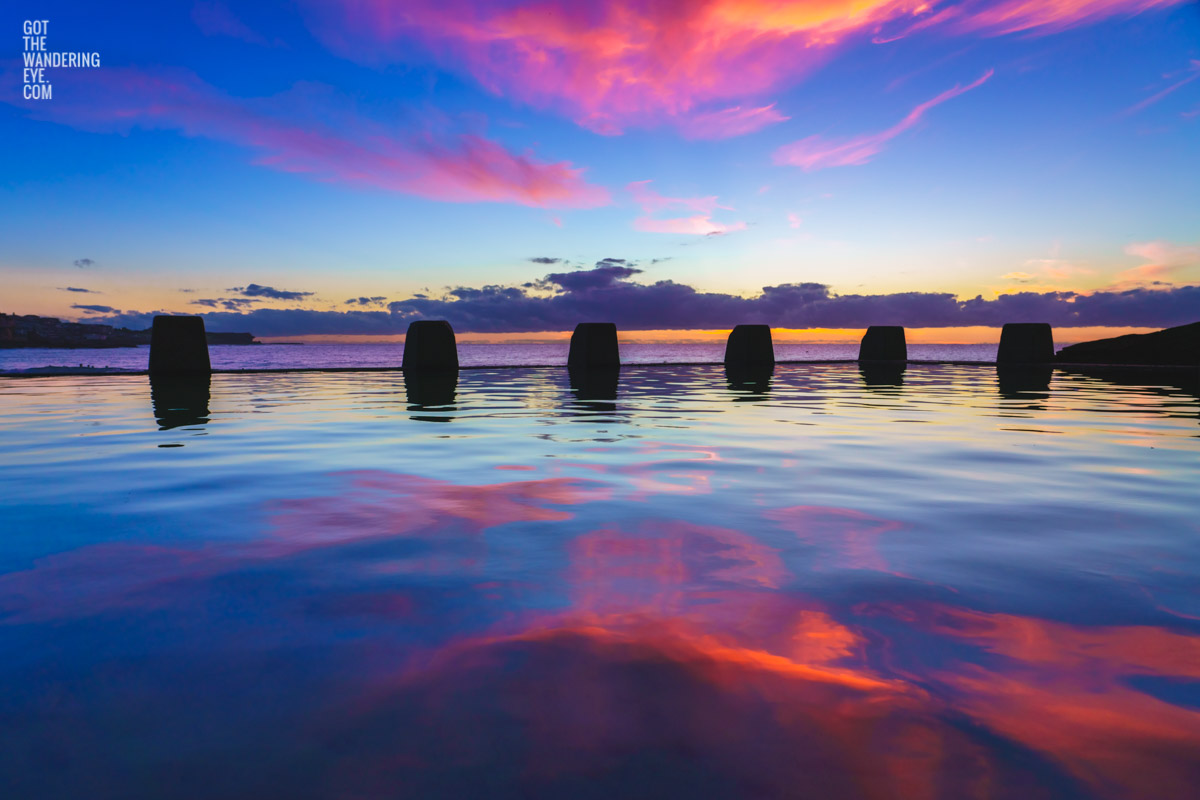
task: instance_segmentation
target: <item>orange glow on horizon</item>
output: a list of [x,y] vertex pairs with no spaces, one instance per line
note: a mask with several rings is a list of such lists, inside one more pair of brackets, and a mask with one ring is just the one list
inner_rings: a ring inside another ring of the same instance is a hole
[[[905,328],[906,339],[909,344],[989,344],[999,342],[1000,327],[969,326],[962,327]],[[730,332],[727,328],[710,330],[665,330],[621,331],[619,335],[621,343],[723,343]],[[796,329],[772,328],[772,336],[774,343],[858,343],[866,329],[842,329],[826,328]],[[543,331],[503,333],[456,333],[458,342],[478,344],[554,343],[570,341],[571,331]],[[257,337],[265,343],[296,342],[320,344],[402,344],[405,334],[372,335],[314,334],[301,336]],[[1134,333],[1148,333],[1159,329],[1150,327],[1126,327],[1090,326],[1086,327],[1055,328],[1055,346]]]

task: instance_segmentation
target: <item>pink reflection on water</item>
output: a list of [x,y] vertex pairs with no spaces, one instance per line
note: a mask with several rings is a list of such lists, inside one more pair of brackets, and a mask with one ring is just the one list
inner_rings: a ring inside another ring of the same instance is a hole
[[567,576],[575,607],[592,611],[624,609],[643,611],[652,609],[661,612],[682,612],[686,598],[697,593],[697,586],[714,582],[769,589],[776,589],[789,575],[776,551],[748,535],[735,530],[666,519],[647,519],[639,522],[633,531],[613,527],[589,532],[572,540],[570,547],[570,565]]
[[[545,551],[530,551],[524,573],[541,602],[514,607],[495,628],[463,630],[462,618],[484,615],[479,607],[452,612],[416,601],[390,586],[367,594],[327,592],[322,607],[444,627],[449,643],[379,650],[384,683],[363,691],[361,675],[339,675],[361,699],[326,711],[319,733],[336,744],[332,796],[422,796],[430,774],[462,790],[458,797],[486,793],[488,779],[567,796],[580,780],[599,781],[608,789],[644,785],[707,786],[717,795],[834,798],[1029,798],[1069,796],[1183,798],[1200,782],[1200,711],[1140,689],[1137,680],[1200,681],[1200,636],[1149,626],[1079,626],[1018,615],[931,604],[874,602],[840,611],[799,590],[779,551],[751,532],[660,516],[605,524],[580,532],[569,527],[576,507],[607,502],[615,492],[609,483],[561,477],[473,486],[379,471],[339,473],[329,495],[272,501],[263,537],[190,549],[127,544],[97,545],[41,559],[32,569],[0,576],[0,618],[7,624],[45,623],[90,615],[181,608],[190,590],[214,592],[212,577],[295,554],[381,537],[468,538],[510,522],[553,523]],[[794,506],[763,512],[769,522],[832,555],[820,566],[890,571],[876,544],[902,524],[843,507]],[[481,569],[470,602],[503,604],[516,583],[502,571]],[[407,570],[464,574],[478,566],[432,549],[406,561]],[[916,666],[888,667],[894,653],[917,641],[923,650]],[[280,624],[308,625],[301,614]]]
[[38,560],[32,569],[0,574],[0,624],[31,624],[66,618],[86,617],[102,613],[155,609],[169,606],[174,599],[171,588],[184,580],[208,577],[218,572],[223,561],[209,551],[122,543],[104,543],[48,556]]
[[[569,467],[622,477],[634,488],[624,499],[631,501],[643,501],[658,495],[701,495],[713,493],[712,477],[714,472],[714,465],[725,460],[716,448],[675,443],[643,442],[633,449],[639,455],[636,461],[618,466],[611,466],[601,463],[570,462]],[[613,448],[595,447],[588,451],[599,453],[608,453]]]
[[[868,634],[815,607],[792,609],[790,650],[777,636],[761,642],[751,628],[715,630],[702,606],[675,617],[650,608],[622,613],[577,609],[532,616],[519,631],[465,637],[399,674],[340,721],[355,751],[341,777],[360,791],[404,778],[396,764],[503,773],[529,791],[564,789],[581,777],[637,784],[639,759],[650,752],[664,784],[685,786],[689,776],[702,775],[716,796],[862,798],[1188,797],[1200,776],[1200,712],[1167,703],[1122,683],[1129,675],[1200,677],[1200,638],[1147,626],[1085,628],[1027,617],[934,606],[886,609],[886,613],[949,640],[966,640],[999,657],[995,663],[926,670],[910,679],[871,667],[866,648]],[[502,740],[518,742],[516,763],[501,763]],[[421,738],[396,733],[399,718],[422,732]],[[670,569],[653,575],[675,581]],[[612,542],[607,531],[592,543]]]
[[479,485],[463,485],[417,476],[374,470],[335,474],[334,478],[349,478],[351,487],[337,495],[282,500],[273,503],[271,535],[287,543],[285,547],[315,546],[371,537],[435,533],[455,524],[471,534],[512,522],[563,521],[570,519],[572,513],[548,506],[574,505],[608,499],[611,490],[600,482],[569,478],[552,478]]
[[804,542],[819,548],[820,555],[813,565],[813,569],[860,569],[877,571],[905,577],[902,573],[892,570],[878,551],[878,540],[883,535],[903,528],[903,524],[898,521],[879,518],[853,509],[807,505],[767,510],[763,516],[793,533]]
[[[568,478],[556,478],[477,485],[464,485],[379,470],[334,474],[336,480],[349,480],[349,488],[337,495],[277,500],[267,505],[271,513],[264,536],[242,540],[209,541],[198,547],[167,547],[137,543],[103,543],[47,556],[36,561],[32,568],[0,575],[0,625],[86,617],[108,612],[166,607],[177,601],[185,584],[200,585],[212,577],[310,550],[378,538],[437,535],[450,530],[472,534],[512,522],[566,521],[572,514],[557,507],[607,500],[611,490],[599,482]],[[470,558],[442,556],[435,550],[405,566],[407,571],[447,572],[476,566]]]
[[959,664],[924,675],[956,691],[956,704],[984,725],[1053,758],[1102,797],[1187,798],[1200,783],[1200,710],[1174,704],[1136,688],[1139,676],[1178,681],[1200,681],[1200,636],[1149,626],[1112,626],[1084,627],[1030,617],[943,606],[884,607],[882,612],[943,637],[964,641],[995,657],[980,664]]
[[[405,783],[412,764],[433,771],[453,769],[515,781],[528,792],[565,790],[582,777],[613,788],[658,785],[684,789],[699,777],[707,796],[741,797],[892,798],[1053,797],[1021,761],[998,752],[988,737],[956,722],[952,710],[916,685],[882,676],[859,664],[843,664],[858,642],[858,634],[822,612],[806,612],[796,617],[795,637],[815,643],[788,655],[770,652],[682,621],[634,615],[552,615],[521,633],[469,638],[445,648],[352,711],[339,745],[354,754],[341,768],[342,790],[365,792]],[[399,716],[422,733],[416,738],[394,723]]]

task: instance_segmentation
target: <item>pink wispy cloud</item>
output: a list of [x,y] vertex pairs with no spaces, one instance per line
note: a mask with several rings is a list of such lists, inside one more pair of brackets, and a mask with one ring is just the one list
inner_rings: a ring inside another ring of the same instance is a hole
[[[651,180],[630,183],[626,188],[642,208],[643,215],[633,221],[633,229],[644,232],[709,236],[723,234],[746,229],[746,223],[742,221],[724,223],[711,219],[717,210],[734,210],[730,207],[720,205],[717,196],[689,197],[667,197],[650,188]],[[665,209],[681,209],[697,212],[686,217],[657,218],[653,215]]]
[[716,222],[706,215],[695,215],[688,217],[680,218],[658,219],[647,217],[640,217],[635,219],[633,225],[634,229],[642,232],[709,236],[720,235],[745,229],[747,225],[743,222],[725,223]]
[[998,0],[973,0],[952,4],[936,1],[923,4],[912,16],[899,15],[871,40],[877,44],[885,44],[905,38],[924,30],[939,30],[947,35],[978,35],[991,37],[1018,34],[1041,36],[1057,33],[1073,28],[1097,23],[1110,18],[1127,18],[1146,12],[1182,4],[1190,0]]
[[915,126],[929,109],[980,86],[994,74],[990,69],[977,80],[965,86],[956,86],[917,106],[895,125],[881,132],[840,139],[829,139],[814,135],[780,147],[774,154],[774,163],[797,166],[806,171],[813,171],[832,167],[860,165],[867,163],[884,148],[887,142]]
[[1095,275],[1093,269],[1059,258],[1027,259],[1024,264],[1028,271],[1024,270],[1014,271],[1001,275],[1002,280],[1013,282],[1007,285],[988,287],[991,291],[998,295],[1032,292],[1061,292],[1084,291],[1077,285],[1073,287],[1063,285],[1064,280],[1078,284],[1079,277]]
[[1093,269],[1058,258],[1048,258],[1046,259],[1032,259],[1025,262],[1028,266],[1037,268],[1045,275],[1056,280],[1063,280],[1079,276],[1086,276],[1095,274]]
[[450,68],[470,74],[489,92],[557,112],[598,133],[615,136],[631,126],[675,125],[693,138],[722,138],[753,131],[784,117],[767,103],[746,102],[807,74],[827,61],[836,43],[879,15],[888,16],[895,5],[916,6],[914,0],[866,0],[851,21],[841,0],[794,3],[700,0],[688,3],[629,0],[599,3],[552,0],[522,4],[432,0],[345,0],[339,3],[310,2],[310,28],[328,47],[345,56],[378,64],[411,60],[415,43]]
[[1124,110],[1120,116],[1131,116],[1160,101],[1182,87],[1190,83],[1200,77],[1200,60],[1193,59],[1185,72],[1186,76],[1161,90]]
[[224,94],[185,71],[153,72],[116,68],[71,73],[52,103],[20,103],[33,116],[88,130],[122,133],[134,128],[176,130],[185,135],[233,143],[256,152],[254,163],[284,172],[304,174],[318,180],[413,194],[444,201],[512,203],[540,207],[595,207],[610,202],[607,189],[585,182],[582,169],[565,162],[546,162],[529,153],[516,153],[480,134],[436,132],[432,120],[417,121],[412,130],[396,132],[339,108],[327,89],[299,84],[291,92],[269,98],[235,98]]
[[751,133],[770,125],[790,119],[775,109],[775,103],[765,106],[754,108],[746,108],[735,106],[718,111],[702,113],[693,115],[681,123],[681,131],[688,139],[710,140],[730,138]]
[[680,207],[711,215],[716,209],[733,210],[728,207],[719,205],[717,195],[697,197],[669,197],[660,194],[650,187],[651,179],[630,183],[626,188],[646,213],[651,214],[667,208]]
[[723,138],[750,133],[787,117],[769,102],[771,93],[794,86],[854,42],[887,42],[923,31],[949,36],[985,37],[1015,34],[1040,35],[1181,4],[1187,0],[744,0],[694,0],[688,3],[653,0],[487,2],[452,0],[306,0],[309,28],[326,46],[344,56],[371,64],[412,63],[415,52],[429,55],[448,68],[469,75],[494,94],[564,115],[592,131],[613,136],[631,127],[676,126],[687,138]]
[[994,36],[1016,33],[1049,34],[1115,17],[1129,17],[1149,11],[1179,5],[1188,0],[1004,0],[1000,2],[977,2],[951,7],[941,12],[953,32],[978,32]]
[[1147,262],[1119,273],[1110,289],[1125,289],[1150,286],[1172,286],[1180,276],[1189,281],[1200,276],[1200,244],[1178,244],[1160,240],[1131,243],[1124,248],[1125,253],[1142,259]]

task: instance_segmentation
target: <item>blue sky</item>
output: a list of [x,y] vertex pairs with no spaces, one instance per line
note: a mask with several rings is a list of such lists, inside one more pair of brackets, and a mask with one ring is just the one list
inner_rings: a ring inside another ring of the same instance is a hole
[[[757,2],[568,4],[339,2],[335,3],[17,3],[0,12],[0,27],[11,31],[0,114],[0,269],[9,311],[78,317],[83,303],[140,315],[156,311],[201,313],[196,299],[236,301],[230,310],[292,309],[344,312],[351,296],[385,297],[377,308],[458,287],[521,286],[555,270],[591,268],[603,258],[625,258],[642,271],[618,278],[638,285],[670,280],[706,292],[753,298],[766,286],[820,282],[836,295],[932,292],[989,299],[1007,293],[1172,292],[1200,281],[1200,10],[1194,4],[1152,0],[1070,0],[1025,6],[1019,3]],[[52,100],[22,100],[21,25],[25,18],[49,20],[48,50],[100,52],[99,69],[50,69]],[[252,283],[311,294],[300,301],[248,297],[238,290]],[[409,306],[392,308],[400,333]],[[563,258],[552,270],[531,257]]]

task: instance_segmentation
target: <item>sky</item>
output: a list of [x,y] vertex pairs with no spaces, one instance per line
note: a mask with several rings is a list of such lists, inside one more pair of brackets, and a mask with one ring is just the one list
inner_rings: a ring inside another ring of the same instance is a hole
[[[570,329],[578,321],[611,320],[624,330],[718,330],[746,321],[799,330],[861,328],[874,323],[961,330],[1024,320],[1095,329],[1163,327],[1200,320],[1200,6],[1175,0],[772,0],[465,2],[458,0],[342,0],[83,3],[12,0],[0,12],[0,193],[0,310],[146,327],[153,313],[199,313],[211,330],[248,330],[263,336],[400,335],[414,318],[446,318],[462,333],[501,335]],[[44,21],[45,51],[98,54],[99,67],[44,67],[50,98],[28,98],[26,21]]]

